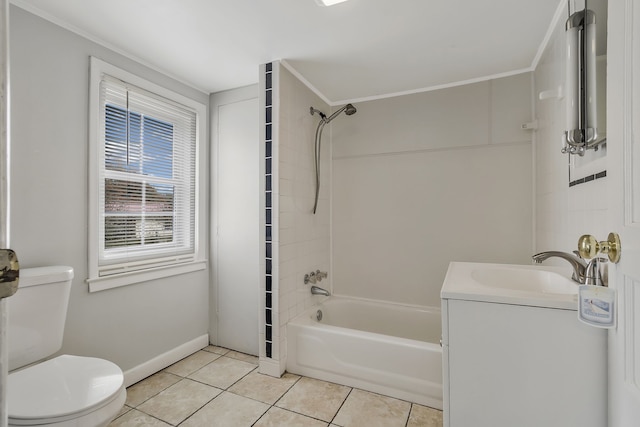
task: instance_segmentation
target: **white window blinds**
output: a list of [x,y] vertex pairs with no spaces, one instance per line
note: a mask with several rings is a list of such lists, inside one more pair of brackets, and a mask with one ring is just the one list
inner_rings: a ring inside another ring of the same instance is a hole
[[98,166],[99,206],[98,239],[100,244],[98,266],[99,277],[108,275],[192,261],[195,254],[196,204],[196,152],[197,114],[189,108],[103,74],[100,84],[100,105],[99,116],[101,155]]

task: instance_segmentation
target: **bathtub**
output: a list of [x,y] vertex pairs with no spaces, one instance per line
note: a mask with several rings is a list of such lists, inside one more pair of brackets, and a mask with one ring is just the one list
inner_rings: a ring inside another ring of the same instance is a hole
[[442,350],[439,343],[441,336],[441,316],[439,308],[409,306],[351,298],[333,296],[287,323],[287,349],[286,368],[288,372],[362,389],[435,408],[442,409]]

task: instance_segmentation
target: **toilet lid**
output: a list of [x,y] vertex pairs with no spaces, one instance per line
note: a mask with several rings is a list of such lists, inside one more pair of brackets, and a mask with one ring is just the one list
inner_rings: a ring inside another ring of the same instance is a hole
[[10,419],[47,419],[63,417],[84,412],[88,412],[108,402],[119,392],[123,385],[123,374],[120,368],[113,363],[102,359],[67,355],[63,355],[9,374],[7,385],[7,404]]

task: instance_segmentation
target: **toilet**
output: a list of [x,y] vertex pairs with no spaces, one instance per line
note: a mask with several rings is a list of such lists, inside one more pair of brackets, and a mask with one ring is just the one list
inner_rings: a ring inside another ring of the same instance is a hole
[[99,358],[65,355],[49,358],[61,349],[73,273],[73,268],[64,266],[52,266],[20,269],[19,288],[15,295],[7,299],[8,318],[7,327],[9,372],[7,386],[8,426],[104,427],[116,417],[124,405],[126,398],[123,372],[116,364]]

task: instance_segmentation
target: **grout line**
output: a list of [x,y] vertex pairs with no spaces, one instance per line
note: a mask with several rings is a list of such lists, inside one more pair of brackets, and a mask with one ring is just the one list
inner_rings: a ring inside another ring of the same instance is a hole
[[[219,394],[215,396],[211,399],[195,410],[183,420],[179,422],[179,423],[175,425],[178,426],[184,423],[207,405],[220,396],[226,391],[222,390]],[[171,424],[166,421],[164,421],[165,423],[169,424]]]
[[[167,373],[164,369],[160,371],[159,371],[140,381],[137,384],[151,377],[160,373],[164,373],[173,376],[177,377],[178,379],[177,381],[171,384],[154,394],[150,396],[138,404],[134,406],[129,406],[130,408],[135,409],[136,409],[143,404],[152,398],[157,396],[164,391],[170,387],[178,383],[184,379],[184,377],[168,372]],[[129,388],[133,387],[135,384],[129,387]],[[126,406],[126,401],[125,404]]]
[[[294,382],[292,384],[272,405],[272,406],[276,406],[279,401],[297,384],[302,378],[303,377],[298,375],[298,379]],[[282,409],[284,408],[279,408]]]
[[413,402],[409,402],[410,404],[410,409],[407,415],[407,419],[405,425],[405,427],[408,427],[409,422],[411,418],[411,414],[413,410],[414,403]]
[[[274,405],[270,405],[251,425],[252,427],[262,419],[273,406]],[[264,403],[263,401],[262,403]]]
[[350,389],[345,398],[336,412],[331,420],[329,424],[333,424],[333,422],[342,408],[353,391],[355,389],[352,387],[350,387]]
[[[127,413],[131,412],[132,411],[136,411],[141,413],[147,416],[157,420],[164,424],[171,425],[173,425],[172,424],[153,415],[147,413],[142,410],[136,408],[132,408],[131,411],[127,411]],[[114,420],[112,422],[116,420],[114,418]],[[124,413],[122,416],[125,415]]]

